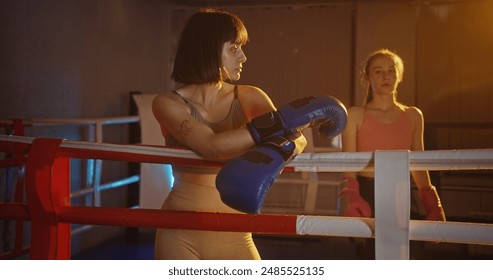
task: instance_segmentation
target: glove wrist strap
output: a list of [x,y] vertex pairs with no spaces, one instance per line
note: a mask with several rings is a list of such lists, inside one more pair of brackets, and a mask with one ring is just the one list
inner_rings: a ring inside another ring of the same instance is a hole
[[286,138],[281,136],[277,136],[270,138],[261,144],[263,146],[268,146],[272,147],[278,151],[286,162],[290,161],[294,156],[294,151],[296,147],[295,143],[289,139]]
[[254,118],[251,122],[246,125],[253,139],[257,145],[269,138],[273,136],[283,134],[283,125],[279,115],[277,112],[271,112],[264,114]]

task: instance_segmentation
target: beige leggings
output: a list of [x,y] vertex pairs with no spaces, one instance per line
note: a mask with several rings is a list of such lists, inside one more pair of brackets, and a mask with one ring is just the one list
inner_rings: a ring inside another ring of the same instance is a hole
[[[155,245],[155,259],[182,260],[197,260],[201,259],[218,260],[229,260],[242,259],[246,260],[261,259],[253,241],[251,233],[233,232],[205,231],[173,229],[158,229],[156,234]],[[163,204],[162,209],[206,212],[239,213],[222,202],[215,186],[198,185],[182,181],[175,177],[174,187]]]

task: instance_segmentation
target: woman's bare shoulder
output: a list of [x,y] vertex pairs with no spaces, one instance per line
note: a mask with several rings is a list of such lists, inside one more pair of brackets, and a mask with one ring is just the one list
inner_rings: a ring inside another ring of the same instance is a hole
[[357,106],[353,106],[348,109],[348,125],[346,126],[359,129],[363,121],[365,111],[363,107]]
[[154,98],[152,104],[152,109],[155,115],[158,113],[163,114],[169,113],[176,112],[177,109],[183,109],[188,110],[188,108],[185,101],[182,97],[177,94],[173,92],[166,92],[157,95]]
[[267,96],[267,94],[260,88],[255,86],[249,85],[239,85],[238,88],[238,93],[243,96],[247,96],[251,98],[266,98]]
[[238,86],[238,96],[241,105],[246,115],[249,119],[264,113],[275,110],[275,107],[270,98],[263,90],[258,87],[254,86],[246,85]]
[[365,110],[363,107],[359,106],[353,106],[348,109],[348,115],[357,118],[362,118],[364,116]]
[[157,94],[155,98],[153,100],[153,105],[156,104],[167,106],[168,105],[175,105],[178,103],[183,104],[185,103],[183,98],[179,95],[173,92],[165,92],[163,93]]
[[413,106],[406,106],[404,109],[405,112],[412,120],[417,121],[421,121],[423,118],[423,114],[421,110],[417,107]]

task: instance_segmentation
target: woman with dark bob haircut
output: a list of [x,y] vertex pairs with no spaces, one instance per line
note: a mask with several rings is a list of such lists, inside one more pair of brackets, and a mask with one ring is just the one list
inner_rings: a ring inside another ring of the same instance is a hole
[[[240,79],[243,66],[247,59],[242,48],[248,40],[248,33],[242,21],[231,13],[215,9],[204,9],[193,14],[184,27],[178,44],[171,78],[179,84],[175,90],[159,94],[153,101],[153,113],[160,125],[166,146],[185,147],[194,151],[206,159],[226,161],[239,156],[255,147],[255,142],[245,125],[254,117],[276,110],[272,102],[265,92],[254,86],[232,84]],[[250,233],[184,230],[180,229],[158,229],[156,234],[155,257],[161,259],[261,259]],[[219,167],[202,167],[173,164],[174,181],[172,190],[164,202],[161,209],[189,211],[231,213],[240,213],[222,202],[215,183]],[[306,140],[302,135],[293,141],[296,145],[295,154],[300,153],[306,145]]]
[[221,76],[222,72],[217,70],[222,67],[222,63],[221,56],[224,42],[234,42],[242,46],[246,44],[248,40],[248,32],[240,19],[227,13],[216,13],[211,10],[207,10],[211,12],[198,13],[191,17],[183,32],[177,49],[172,77],[177,82],[183,84],[192,84],[217,83],[223,80]]

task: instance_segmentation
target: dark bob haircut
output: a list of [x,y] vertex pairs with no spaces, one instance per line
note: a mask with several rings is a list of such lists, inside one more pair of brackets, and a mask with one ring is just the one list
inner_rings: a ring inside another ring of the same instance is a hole
[[248,36],[247,31],[243,23],[237,16],[225,11],[208,8],[193,14],[187,22],[183,30],[178,44],[173,67],[172,78],[175,81],[182,84],[193,84],[216,83],[222,80],[220,69],[222,66],[221,56],[224,43],[229,42],[234,42],[238,39],[240,44],[245,44],[248,40]]

